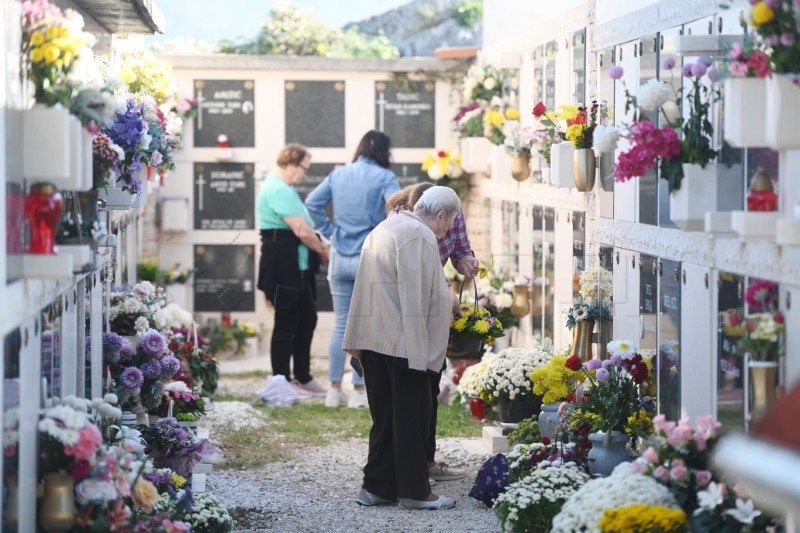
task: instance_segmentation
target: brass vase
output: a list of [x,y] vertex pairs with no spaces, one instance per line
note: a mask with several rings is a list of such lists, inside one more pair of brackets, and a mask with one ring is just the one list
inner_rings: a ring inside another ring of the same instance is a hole
[[74,524],[75,518],[74,489],[74,480],[69,473],[59,472],[44,473],[45,487],[44,496],[39,513],[39,526],[49,533],[59,533],[69,531]]
[[520,318],[527,316],[530,312],[530,299],[528,285],[516,285],[513,287],[512,294],[513,300],[510,308],[511,312],[515,317]]
[[593,149],[575,149],[574,158],[574,177],[576,189],[581,192],[591,192],[594,187],[596,171],[596,161]]
[[7,480],[7,487],[8,491],[5,503],[5,510],[3,516],[3,522],[4,528],[13,531],[17,531],[18,522],[19,490],[16,475],[15,473]]
[[527,180],[531,176],[530,160],[530,155],[525,153],[520,153],[515,159],[512,165],[511,173],[513,178],[517,181],[520,182]]
[[772,407],[776,401],[777,397],[776,393],[777,375],[778,368],[777,363],[773,362],[752,361],[749,367],[752,397],[752,403],[751,412],[755,415],[762,414]]
[[595,321],[591,319],[586,320],[577,321],[573,331],[572,354],[577,355],[584,363],[593,358],[592,347],[592,334],[594,329]]
[[608,343],[613,340],[613,320],[609,319],[605,320],[601,319],[598,323],[598,346],[599,358],[602,360],[608,359],[609,356],[607,348]]

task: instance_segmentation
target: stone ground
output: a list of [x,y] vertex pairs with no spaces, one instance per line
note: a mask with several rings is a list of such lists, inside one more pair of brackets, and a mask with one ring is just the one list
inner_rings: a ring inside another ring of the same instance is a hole
[[[479,468],[489,455],[474,439],[442,439],[438,442],[437,459],[468,472],[466,479],[439,483],[432,489],[436,493],[455,498],[458,502],[454,509],[439,511],[406,510],[396,506],[365,508],[354,503],[361,483],[361,471],[367,455],[367,439],[354,439],[308,450],[301,459],[267,464],[256,470],[223,470],[219,464],[209,478],[208,487],[228,508],[236,523],[236,532],[247,533],[264,531],[297,532],[442,532],[500,532],[500,526],[495,514],[481,503],[467,496]],[[205,420],[213,439],[214,431],[250,425],[269,431],[269,425],[261,413],[244,402],[217,402]],[[264,377],[229,379],[226,375],[270,369],[268,357],[222,361],[219,393],[254,391],[264,386]],[[312,372],[323,385],[329,385],[323,376],[326,369],[327,359],[314,357],[312,361]],[[344,387],[349,389],[350,377],[345,376]]]

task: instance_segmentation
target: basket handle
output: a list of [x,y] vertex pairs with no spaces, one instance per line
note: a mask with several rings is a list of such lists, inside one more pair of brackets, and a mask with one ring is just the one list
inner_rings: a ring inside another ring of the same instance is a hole
[[[475,277],[472,278],[474,290],[475,299],[474,297],[474,308],[477,309],[478,305],[478,296],[477,283],[475,279]],[[459,291],[459,302],[460,302],[464,301],[462,297],[465,283],[462,283],[462,284]]]

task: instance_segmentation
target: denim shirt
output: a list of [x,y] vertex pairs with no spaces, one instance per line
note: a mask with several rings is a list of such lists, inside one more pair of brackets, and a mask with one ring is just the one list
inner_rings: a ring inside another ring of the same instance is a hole
[[[382,221],[386,218],[385,204],[389,197],[400,188],[396,175],[390,170],[379,166],[374,160],[362,156],[352,163],[334,170],[306,197],[305,204],[317,227],[326,238],[330,239],[337,252],[344,256],[358,256],[368,234]],[[334,217],[333,223],[328,217],[324,209],[331,201],[333,205]]]

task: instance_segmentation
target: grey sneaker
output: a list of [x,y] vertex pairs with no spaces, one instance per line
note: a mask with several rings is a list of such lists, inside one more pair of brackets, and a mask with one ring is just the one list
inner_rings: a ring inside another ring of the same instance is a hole
[[364,488],[362,488],[356,501],[360,505],[365,506],[369,506],[386,505],[393,504],[397,502],[397,500],[392,500],[383,498],[373,494],[368,491]]
[[431,510],[450,509],[456,505],[456,500],[443,496],[438,496],[437,500],[429,501],[424,501],[401,498],[400,501],[400,507],[408,509],[424,509]]
[[462,471],[451,469],[446,463],[440,462],[436,462],[433,466],[429,468],[429,478],[438,481],[450,481],[464,478],[467,474]]

